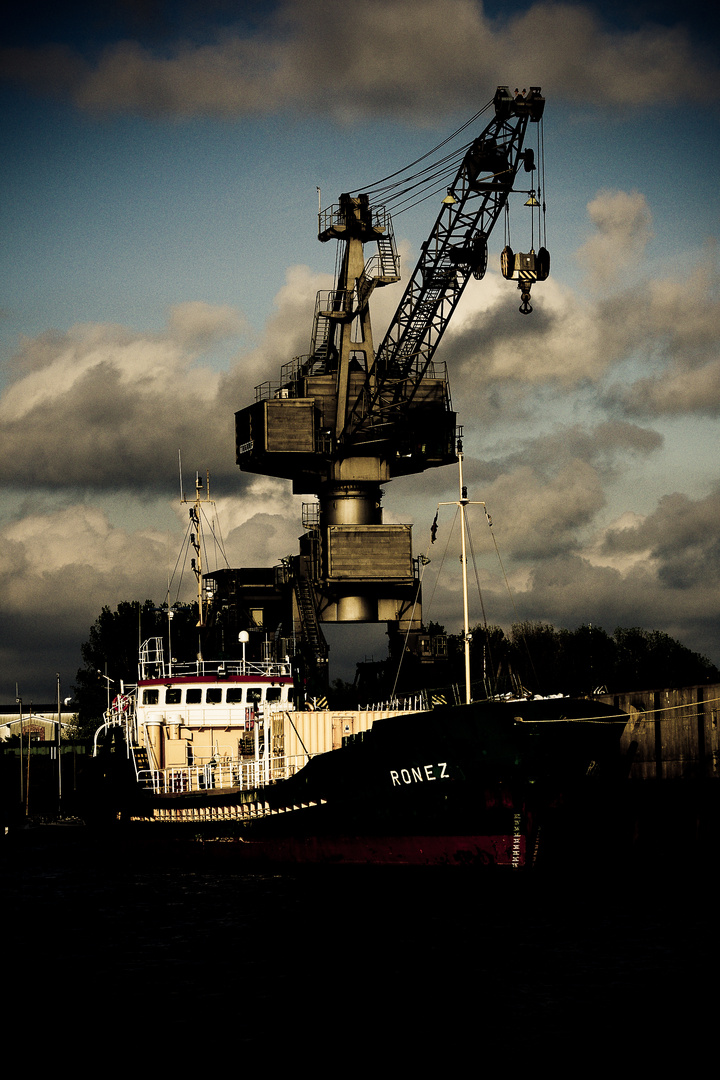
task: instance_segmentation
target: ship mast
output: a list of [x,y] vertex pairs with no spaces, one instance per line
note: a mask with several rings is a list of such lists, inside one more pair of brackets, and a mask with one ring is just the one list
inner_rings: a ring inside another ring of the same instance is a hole
[[[196,626],[199,631],[206,627],[208,602],[204,597],[203,592],[202,530],[202,525],[200,505],[202,501],[203,481],[197,471],[195,485],[195,498],[194,503],[189,512],[192,530],[190,534],[190,542],[195,552],[195,556],[191,560],[191,567],[196,577],[197,587],[198,619]],[[201,634],[198,634],[198,659],[202,659],[202,641]],[[209,501],[209,472],[206,481],[206,497],[205,501]]]
[[471,701],[471,683],[470,644],[472,637],[469,627],[469,613],[467,559],[467,506],[472,505],[483,506],[489,525],[492,525],[485,501],[473,501],[469,500],[463,474],[463,466],[464,458],[462,438],[457,441],[458,472],[459,486],[459,498],[452,502],[440,502],[437,506],[453,505],[457,507],[460,513],[461,533],[461,554],[462,576],[464,662],[465,678],[465,701],[468,705]]
[[458,506],[460,511],[461,529],[461,551],[463,598],[463,629],[464,651],[466,704],[470,704],[471,698],[470,665],[470,646],[468,588],[466,542],[466,508],[468,504],[467,489],[463,482],[463,462],[464,458],[461,439],[458,444],[459,484],[459,495]]

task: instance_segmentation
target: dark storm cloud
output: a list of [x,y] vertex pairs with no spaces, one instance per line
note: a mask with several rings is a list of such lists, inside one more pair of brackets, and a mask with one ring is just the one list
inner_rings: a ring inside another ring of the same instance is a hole
[[[206,374],[193,369],[190,357],[176,342],[153,335],[134,334],[119,327],[97,326],[72,329],[59,340],[53,335],[52,359],[47,360],[47,342],[41,340],[39,350],[46,360],[40,367],[34,359],[27,362],[33,371],[7,389],[0,403],[0,466],[9,485],[111,489],[152,489],[167,482],[159,465],[177,458],[177,449],[193,445],[214,472],[227,472],[232,460],[229,449],[233,444],[231,408],[217,409],[217,376],[211,383]],[[25,352],[33,352],[33,343],[26,343]]]
[[157,41],[162,25],[156,22],[155,37],[138,26],[110,41],[112,24],[94,37],[73,27],[69,39],[78,39],[83,47],[74,49],[52,36],[42,44],[20,44],[2,51],[4,77],[41,92],[55,92],[72,99],[81,109],[181,116],[210,115],[233,117],[280,109],[317,111],[342,120],[390,113],[416,119],[446,115],[471,97],[483,102],[491,96],[498,78],[512,77],[551,84],[556,98],[565,95],[574,102],[631,106],[717,98],[717,63],[700,36],[692,37],[681,22],[668,26],[648,20],[624,30],[609,24],[590,5],[540,3],[487,16],[478,0],[359,0],[349,7],[322,0],[278,4],[262,18],[260,5],[252,5],[243,22],[229,23],[227,11],[211,7],[205,16],[184,19],[183,32]]
[[113,528],[103,511],[80,505],[47,514],[31,514],[0,529],[0,595],[2,599],[2,617],[0,621],[0,694],[11,700],[14,681],[19,681],[23,695],[42,693],[42,672],[47,672],[48,680],[60,669],[64,686],[68,688],[81,661],[79,647],[102,606],[130,598],[163,600],[164,578],[160,571],[166,556],[165,538]]
[[[645,456],[659,449],[663,443],[663,437],[658,432],[622,421],[607,420],[594,426],[580,425],[561,425],[552,433],[527,440],[523,445],[479,468],[484,476],[506,472],[530,463],[538,476],[549,477],[573,461],[582,461],[595,467],[605,476],[611,476],[635,456]],[[472,476],[475,470],[471,469],[468,474]]]
[[692,584],[720,584],[720,491],[715,491],[703,499],[693,500],[681,492],[663,496],[654,512],[645,517],[637,527],[611,530],[606,534],[601,551],[611,555],[647,552],[657,561],[660,575],[677,589]]
[[277,359],[302,352],[311,318],[315,282],[306,270],[290,270],[260,347],[246,351],[226,375],[212,370],[203,354],[216,343],[236,337],[244,325],[235,309],[192,301],[172,309],[165,332],[140,332],[113,325],[80,325],[63,334],[55,332],[26,341],[7,367],[17,377],[0,396],[0,464],[7,487],[148,491],[165,491],[180,449],[185,459],[200,463],[218,480],[231,478],[236,487],[247,483],[234,461],[234,412],[254,401],[254,387],[279,365]]
[[717,249],[712,245],[683,280],[663,279],[644,282],[640,288],[609,300],[599,310],[609,351],[617,357],[631,357],[640,350],[645,359],[642,376],[612,387],[607,396],[607,405],[621,409],[629,415],[649,416],[701,414],[715,416],[720,412],[720,297],[718,293]]
[[591,622],[611,631],[617,626],[642,626],[660,629],[677,637],[690,647],[713,657],[717,656],[717,634],[720,629],[720,548],[715,532],[695,533],[688,550],[652,555],[648,552],[636,552],[636,558],[618,559],[612,564],[599,564],[579,551],[536,563],[526,586],[514,596],[523,618],[546,620],[571,629],[583,622]]

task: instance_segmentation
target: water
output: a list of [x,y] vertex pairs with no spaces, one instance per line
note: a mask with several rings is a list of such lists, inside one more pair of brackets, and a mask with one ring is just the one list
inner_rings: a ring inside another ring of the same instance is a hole
[[108,1025],[137,1033],[144,1047],[165,1053],[183,1046],[230,1046],[239,1052],[304,1048],[302,1053],[375,1053],[445,1055],[465,1040],[491,1054],[550,1053],[552,1047],[586,1046],[594,1056],[619,1045],[630,1020],[645,1049],[665,1047],[671,1035],[697,1029],[711,1005],[702,981],[715,947],[706,885],[699,874],[677,868],[650,872],[521,874],[389,868],[347,868],[248,873],[206,857],[201,848],[192,861],[158,853],[120,853],[84,831],[54,827],[28,834],[2,851],[4,925],[18,953],[4,980],[7,1000],[41,1003],[59,1002],[59,1029]]

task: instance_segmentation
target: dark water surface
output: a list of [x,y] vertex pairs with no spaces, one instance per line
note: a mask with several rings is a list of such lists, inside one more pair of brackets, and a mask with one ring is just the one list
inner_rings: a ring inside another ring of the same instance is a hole
[[198,1046],[311,1053],[316,1062],[325,1054],[376,1055],[399,1065],[409,1056],[452,1055],[468,1044],[475,1054],[548,1054],[577,1044],[586,1058],[626,1053],[630,1037],[636,1054],[663,1053],[702,1032],[715,1011],[714,991],[706,980],[716,969],[717,937],[711,883],[693,868],[669,867],[573,873],[572,868],[534,875],[392,868],[349,868],[251,872],[207,855],[202,847],[191,860],[166,852],[111,851],[100,837],[58,826],[27,832],[0,849],[5,942],[4,991],[11,1017],[30,1010],[36,1019],[51,1016],[66,1033],[112,1031],[114,1052],[156,1050],[177,1054]]

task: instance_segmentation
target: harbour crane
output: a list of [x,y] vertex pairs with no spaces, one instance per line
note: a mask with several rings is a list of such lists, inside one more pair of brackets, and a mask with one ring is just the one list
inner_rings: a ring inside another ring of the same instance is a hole
[[[528,124],[541,125],[545,102],[539,87],[513,92],[501,85],[492,100],[493,118],[465,149],[390,325],[375,349],[369,305],[375,289],[401,280],[390,211],[368,191],[342,194],[337,203],[319,212],[319,241],[338,240],[343,254],[334,288],[317,294],[309,352],[282,366],[279,380],[257,386],[255,402],[236,413],[236,461],[243,471],[292,480],[294,494],[314,494],[316,501],[303,507],[304,536],[288,570],[293,580],[296,622],[314,659],[321,664],[327,655],[320,624],[327,622],[387,622],[389,629],[419,632],[422,624],[417,562],[413,560],[411,526],[382,522],[382,487],[393,479],[456,462],[456,415],[452,407],[446,366],[434,359],[438,346],[470,278],[482,279],[487,268],[488,240],[513,191],[524,190],[532,213],[543,208],[534,150],[524,148]],[[549,257],[546,247],[515,253],[507,242],[500,259],[503,277],[519,282],[522,312],[529,315],[531,287],[549,276]],[[377,252],[366,259],[365,245],[375,243]]]

